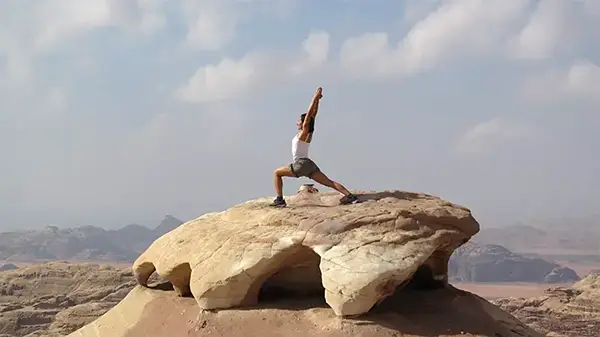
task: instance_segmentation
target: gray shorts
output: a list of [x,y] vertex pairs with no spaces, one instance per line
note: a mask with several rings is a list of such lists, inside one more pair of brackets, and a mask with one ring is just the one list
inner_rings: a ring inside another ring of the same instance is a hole
[[293,174],[297,177],[302,177],[302,176],[306,177],[311,178],[312,174],[320,171],[320,169],[311,159],[307,158],[300,158],[296,160],[291,164],[290,163],[290,168]]

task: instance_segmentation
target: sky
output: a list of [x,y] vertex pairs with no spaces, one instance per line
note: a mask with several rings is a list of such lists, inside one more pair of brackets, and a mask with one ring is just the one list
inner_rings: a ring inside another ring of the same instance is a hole
[[[156,227],[167,212],[185,221],[256,197],[274,197],[273,170],[291,161],[291,142],[299,115],[305,112],[318,85],[324,89],[310,155],[327,175],[352,190],[399,189],[432,194],[470,208],[483,227],[502,225],[529,218],[585,216],[599,213],[600,159],[600,0],[403,0],[394,1],[318,0],[3,0],[0,9],[0,230],[89,225],[116,228],[132,223]],[[284,194],[293,194],[308,178],[284,180]]]

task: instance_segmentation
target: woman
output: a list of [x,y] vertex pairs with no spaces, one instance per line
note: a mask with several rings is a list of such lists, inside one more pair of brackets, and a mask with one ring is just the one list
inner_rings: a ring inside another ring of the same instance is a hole
[[301,115],[297,125],[299,133],[292,139],[292,151],[293,161],[291,164],[280,167],[274,171],[274,183],[277,196],[271,205],[275,207],[285,207],[286,203],[283,197],[283,177],[293,177],[298,178],[302,176],[307,177],[325,186],[332,188],[345,195],[339,200],[343,204],[356,203],[359,199],[339,183],[328,178],[308,156],[308,152],[314,130],[314,122],[318,109],[319,100],[322,98],[322,89],[320,86],[316,92],[309,108],[308,112]]

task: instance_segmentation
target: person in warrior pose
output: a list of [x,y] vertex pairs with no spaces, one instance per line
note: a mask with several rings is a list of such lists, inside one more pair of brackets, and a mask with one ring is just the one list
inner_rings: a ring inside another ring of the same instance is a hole
[[283,197],[283,177],[293,177],[298,178],[303,176],[312,179],[318,183],[336,190],[344,195],[339,201],[343,204],[355,203],[359,200],[355,195],[350,192],[341,184],[328,178],[312,160],[308,156],[308,152],[314,130],[314,124],[316,115],[318,111],[319,102],[322,97],[322,88],[319,86],[313,98],[307,113],[302,114],[297,122],[298,132],[292,141],[292,152],[293,160],[291,164],[280,167],[274,171],[274,180],[275,190],[277,195],[271,206],[278,207],[285,207],[286,203]]

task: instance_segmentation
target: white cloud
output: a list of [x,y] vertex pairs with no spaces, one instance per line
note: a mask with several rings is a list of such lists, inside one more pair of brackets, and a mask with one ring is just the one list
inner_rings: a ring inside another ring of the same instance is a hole
[[5,10],[0,10],[0,56],[5,55],[8,61],[4,65],[9,82],[17,84],[28,83],[33,77],[34,62],[38,56],[45,53],[59,51],[63,43],[82,36],[91,30],[113,26],[121,28],[135,34],[139,33],[146,35],[151,34],[166,26],[166,19],[162,13],[165,0],[92,0],[82,1],[42,0],[31,2],[16,0],[7,0],[3,3]]
[[575,62],[567,69],[550,71],[532,76],[526,79],[523,86],[523,93],[524,97],[535,102],[542,103],[546,102],[550,103],[561,99],[574,100],[596,104],[600,104],[600,66],[584,59]]
[[112,20],[129,31],[134,34],[139,34],[147,36],[159,31],[167,26],[167,20],[164,13],[167,0],[109,0]]
[[184,0],[184,10],[188,26],[187,28],[186,43],[191,47],[198,50],[219,50],[232,40],[235,34],[236,27],[240,18],[236,10],[228,1],[206,0]]
[[35,10],[32,18],[35,29],[34,33],[33,48],[36,50],[44,50],[52,47],[63,40],[76,35],[86,32],[87,30],[108,25],[111,21],[111,12],[110,5],[107,0],[74,1],[48,0],[39,3]]
[[413,73],[431,68],[459,57],[481,56],[492,52],[499,48],[499,42],[514,34],[516,29],[514,23],[519,21],[525,14],[528,2],[519,0],[461,0],[450,0],[443,3],[423,19],[416,23],[407,34],[395,47],[390,44],[388,33],[368,33],[361,36],[349,39],[343,44],[340,57],[343,69],[356,75],[373,76],[392,76]]
[[259,75],[257,67],[257,56],[253,55],[247,55],[238,61],[229,58],[225,58],[215,65],[209,65],[198,68],[195,72],[188,80],[186,84],[176,90],[176,97],[182,101],[194,103],[217,101],[232,99],[250,89],[253,83]]
[[391,40],[391,35],[386,32],[371,32],[347,39],[343,44],[340,54],[340,61],[343,73],[354,77],[385,77],[409,75],[417,72],[429,70],[456,60],[474,57],[491,56],[506,56],[512,58],[548,58],[564,54],[572,54],[582,41],[600,37],[600,6],[596,0],[567,1],[559,0],[452,0],[442,1],[430,0],[418,3],[410,2],[406,3],[405,24],[414,22],[407,34],[396,43]]
[[526,124],[498,117],[488,121],[480,123],[474,126],[461,136],[455,145],[455,150],[463,154],[480,154],[491,151],[500,146],[505,144],[523,139],[531,134],[532,128]]
[[68,38],[81,35],[92,29],[114,26],[124,29],[132,33],[138,33],[144,35],[148,35],[166,27],[166,19],[163,13],[166,0],[88,0],[84,2],[79,1],[43,0],[34,9],[33,20],[35,20],[34,45],[35,50],[42,50],[52,47]]
[[583,24],[585,12],[580,11],[584,8],[580,4],[572,1],[556,0],[543,0],[538,2],[536,8],[531,16],[529,21],[517,36],[508,43],[509,49],[509,55],[518,58],[548,58],[558,53],[572,49],[578,41],[581,34],[583,34]]
[[222,49],[233,41],[240,24],[250,19],[253,13],[262,9],[267,8],[270,15],[281,15],[281,11],[286,11],[287,5],[292,0],[183,0],[183,9],[184,15],[187,25],[187,32],[185,40],[187,45],[194,50],[208,50],[213,51]]
[[388,70],[391,74],[397,66],[393,63],[397,52],[391,49],[388,42],[388,37],[387,33],[366,33],[360,36],[347,39],[342,45],[340,53],[340,65],[344,72],[349,75],[356,75],[360,76],[370,72],[376,76],[384,76]]
[[306,55],[306,58],[302,58],[295,64],[291,66],[291,72],[295,75],[301,75],[308,71],[315,69],[323,65],[327,61],[329,53],[329,44],[330,36],[327,32],[322,31],[312,32],[306,40],[301,44]]
[[599,66],[588,61],[581,61],[573,64],[570,69],[566,77],[565,86],[565,90],[569,94],[596,100],[600,99],[600,66]]
[[302,43],[303,52],[299,57],[295,51],[250,52],[238,60],[226,57],[216,64],[211,64],[200,67],[194,73],[184,84],[175,90],[175,97],[182,101],[190,103],[205,103],[235,99],[244,97],[250,93],[260,90],[265,90],[265,86],[272,88],[285,81],[305,75],[322,67],[326,62],[329,50],[329,34],[321,31],[314,31]]

